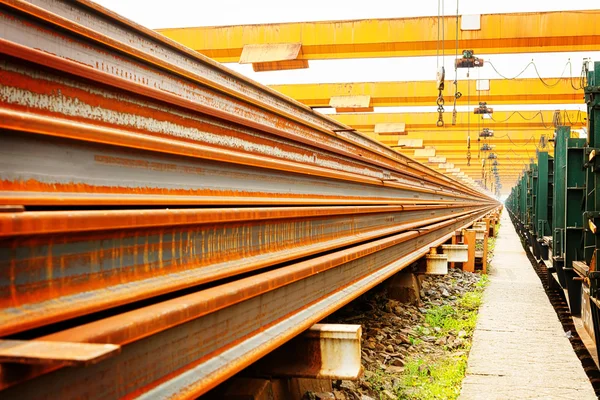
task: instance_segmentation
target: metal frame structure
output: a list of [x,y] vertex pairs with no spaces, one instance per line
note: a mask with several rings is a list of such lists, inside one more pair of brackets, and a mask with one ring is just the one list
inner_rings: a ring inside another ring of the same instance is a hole
[[[585,88],[585,98],[588,110],[588,122],[587,139],[572,138],[570,128],[565,126],[557,126],[554,144],[554,158],[553,165],[547,162],[548,158],[540,153],[538,164],[539,178],[546,169],[549,177],[548,188],[552,187],[552,220],[545,222],[540,212],[544,206],[543,197],[538,190],[538,216],[537,235],[546,235],[548,225],[552,232],[552,240],[543,240],[552,246],[552,262],[548,269],[549,273],[549,283],[553,282],[552,272],[556,272],[558,282],[566,292],[571,314],[577,316],[581,315],[586,328],[596,340],[596,349],[600,349],[600,274],[597,270],[597,256],[600,243],[598,228],[600,221],[600,196],[598,192],[599,184],[600,160],[597,156],[600,150],[600,101],[600,62],[595,62],[593,71],[588,72]],[[520,227],[526,224],[527,205],[522,200],[522,182],[518,186],[514,187],[507,201],[507,207],[515,224]],[[538,252],[537,257],[543,259]]]

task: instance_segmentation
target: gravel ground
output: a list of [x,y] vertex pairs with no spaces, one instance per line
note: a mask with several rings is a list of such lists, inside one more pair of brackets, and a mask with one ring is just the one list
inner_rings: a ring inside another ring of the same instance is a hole
[[[446,276],[425,276],[421,291],[421,301],[417,304],[405,304],[387,298],[385,285],[381,285],[326,319],[327,323],[362,324],[362,362],[365,374],[357,381],[335,381],[333,393],[308,393],[306,397],[310,399],[369,400],[398,398],[398,389],[402,384],[405,363],[411,358],[425,356],[429,359],[444,355],[465,355],[468,351],[471,334],[464,331],[442,330],[438,327],[429,326],[425,321],[427,310],[446,305],[458,307],[460,298],[466,293],[474,290],[482,276],[452,268]],[[418,368],[428,368],[424,365]]]

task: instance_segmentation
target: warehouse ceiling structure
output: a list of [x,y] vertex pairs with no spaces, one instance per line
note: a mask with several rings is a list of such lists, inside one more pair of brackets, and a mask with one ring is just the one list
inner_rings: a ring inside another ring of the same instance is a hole
[[[600,27],[595,22],[599,11],[560,11],[525,13],[463,15],[459,14],[422,17],[202,27],[158,29],[160,33],[217,61],[252,68],[252,77],[264,83],[262,76],[290,76],[289,81],[272,84],[272,88],[407,155],[442,171],[475,182],[500,196],[513,185],[525,165],[529,164],[539,150],[551,148],[555,126],[559,124],[570,126],[575,135],[584,134],[587,121],[583,106],[582,59],[587,55],[593,56],[600,48]],[[438,70],[438,76],[432,75],[430,80],[410,80],[402,70],[397,71],[397,79],[381,81],[377,70],[361,72],[374,78],[360,81],[328,82],[300,82],[295,77],[306,73],[314,62],[383,58],[428,59],[432,71]],[[522,69],[519,74],[509,75],[496,66],[496,60],[511,54]],[[546,56],[550,53],[554,57],[553,74],[548,74],[548,65],[541,66],[532,59],[534,55]],[[439,80],[440,67],[444,67],[445,77]],[[579,59],[569,57],[574,52]]]

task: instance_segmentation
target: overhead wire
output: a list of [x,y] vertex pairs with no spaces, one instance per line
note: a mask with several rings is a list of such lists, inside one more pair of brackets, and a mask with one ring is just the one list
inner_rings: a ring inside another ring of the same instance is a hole
[[497,123],[501,123],[509,121],[515,115],[519,115],[523,119],[529,121],[533,120],[539,115],[540,118],[543,126],[545,129],[550,129],[554,127],[552,126],[547,126],[544,120],[543,115],[541,110],[537,112],[530,118],[525,117],[520,111],[513,111],[508,117],[503,120],[497,120],[492,116],[494,115],[490,115],[490,117],[493,121]]
[[[461,97],[461,93],[458,90],[458,72],[457,74],[458,68],[455,61],[455,77],[453,82],[455,91],[454,96],[453,106],[452,121],[452,125],[456,125],[457,111],[456,106],[457,100]],[[458,59],[458,54],[459,40],[458,35],[459,29],[459,0],[456,0],[456,22],[455,45],[455,59]]]
[[513,80],[518,78],[532,65],[537,77],[544,86],[551,88],[556,86],[561,83],[564,76],[568,66],[569,68],[569,82],[571,86],[574,90],[583,90],[585,77],[583,72],[585,68],[582,66],[582,72],[579,78],[579,87],[577,87],[573,84],[572,63],[570,59],[568,59],[559,78],[553,83],[549,83],[541,77],[538,68],[533,59],[517,74],[513,77],[508,77],[499,72],[491,60],[487,62],[497,74],[504,79],[509,80]]

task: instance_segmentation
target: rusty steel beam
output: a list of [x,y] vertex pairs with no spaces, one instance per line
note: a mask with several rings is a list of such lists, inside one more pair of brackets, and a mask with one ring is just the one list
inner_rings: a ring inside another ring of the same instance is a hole
[[[83,204],[185,204],[189,205],[224,204],[270,204],[277,202],[284,204],[402,204],[429,203],[438,201],[455,202],[470,197],[452,188],[411,181],[405,177],[379,172],[380,177],[361,176],[343,172],[325,171],[325,177],[315,168],[303,167],[314,172],[289,172],[284,169],[268,169],[195,158],[181,157],[134,149],[121,149],[93,142],[82,142],[43,135],[39,136],[8,131],[2,135],[1,142],[4,149],[0,201],[5,204],[42,205]],[[85,136],[85,128],[75,131]],[[38,161],[32,164],[30,157]],[[346,175],[346,179],[340,179],[340,175]]]
[[20,399],[79,398],[84,396],[90,399],[132,397],[149,398],[191,398],[202,394],[314,324],[324,317],[389,277],[428,252],[430,247],[442,244],[458,231],[495,209],[495,204],[469,214],[367,243],[222,285],[151,305],[38,338],[47,341],[64,341],[67,336],[71,342],[120,344],[122,348],[121,353],[101,363],[82,369],[65,369],[60,366],[31,369],[18,374],[11,373],[10,368],[0,370],[0,386],[7,397]]
[[469,213],[478,206],[411,206],[254,209],[96,211],[0,213],[0,223],[4,239],[0,240],[0,275],[7,277],[0,282],[0,336],[12,334],[48,324],[249,272],[338,248],[416,228],[432,220],[440,221]]
[[[187,143],[240,150],[255,157],[266,153],[271,159],[276,155],[289,160],[289,155],[279,153],[278,146],[259,145],[249,143],[228,132],[235,123],[253,131],[257,130],[277,138],[276,142],[286,139],[352,159],[421,180],[452,185],[466,189],[462,184],[419,164],[413,164],[410,159],[348,128],[301,105],[240,77],[205,58],[129,22],[117,18],[111,26],[105,20],[115,17],[95,11],[90,4],[45,0],[37,0],[38,7],[23,1],[1,1],[0,20],[4,28],[0,40],[0,52],[11,59],[3,86],[9,86],[2,99],[12,111],[25,111],[52,117],[36,122],[36,129],[43,132],[62,130],[61,137],[69,136],[66,131],[84,128],[78,123],[88,123],[98,129],[100,124],[104,129],[85,139],[120,145],[108,132],[111,128],[142,133],[154,139],[169,139]],[[13,119],[3,126],[7,129],[25,129],[17,120],[22,116],[8,114],[0,120]],[[255,165],[263,160],[232,157],[232,162]],[[207,118],[217,118],[229,122],[226,126],[214,121],[211,129],[207,129]],[[323,159],[305,150],[304,158],[323,164]],[[134,147],[146,147],[147,143],[136,145],[137,139],[130,136],[125,139]],[[48,109],[48,101],[62,107]],[[29,69],[19,66],[19,62],[30,65]],[[38,86],[32,86],[28,79],[37,82]],[[199,121],[198,112],[205,117]],[[51,53],[39,49],[52,49]],[[32,67],[36,64],[47,68]]]

